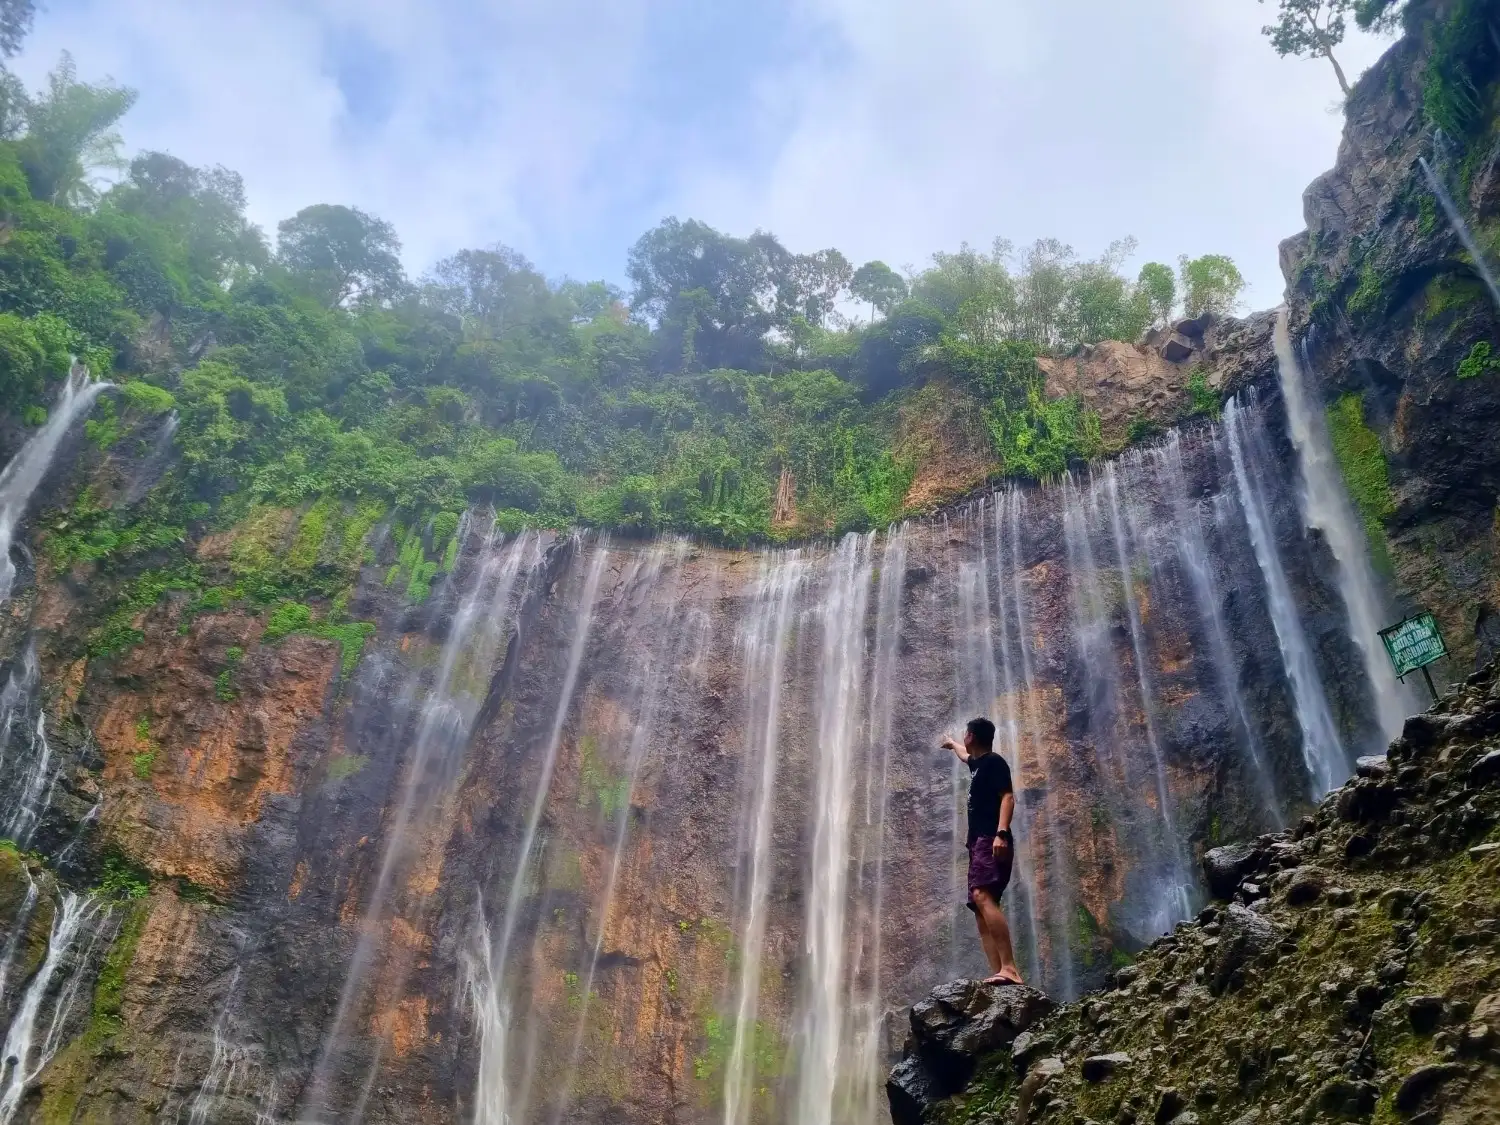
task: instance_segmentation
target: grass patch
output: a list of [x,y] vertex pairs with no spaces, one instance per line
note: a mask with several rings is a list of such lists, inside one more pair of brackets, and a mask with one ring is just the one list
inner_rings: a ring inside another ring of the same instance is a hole
[[1491,344],[1487,341],[1482,340],[1475,343],[1466,357],[1459,364],[1457,370],[1457,378],[1464,380],[1473,379],[1500,370],[1500,357],[1495,356]]

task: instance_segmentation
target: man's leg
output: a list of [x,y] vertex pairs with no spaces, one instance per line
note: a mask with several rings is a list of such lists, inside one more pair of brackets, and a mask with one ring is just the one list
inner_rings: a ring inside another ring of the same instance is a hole
[[977,889],[972,891],[970,896],[975,908],[975,916],[983,949],[992,973],[997,974],[1001,973],[1001,961],[998,945],[987,924],[981,904],[981,897],[985,893]]
[[990,942],[994,947],[994,954],[989,956],[996,975],[1020,984],[1022,979],[1015,961],[1009,928],[997,901],[990,892],[982,888],[976,888],[972,893],[971,897],[976,907],[982,931],[987,935],[986,948],[987,956],[990,951]]

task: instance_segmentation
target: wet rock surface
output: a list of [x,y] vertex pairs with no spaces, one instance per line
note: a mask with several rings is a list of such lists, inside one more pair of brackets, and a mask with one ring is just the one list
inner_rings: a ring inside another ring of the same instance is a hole
[[[1357,777],[1296,828],[1211,854],[1220,899],[1115,973],[1110,986],[1032,1024],[1010,1050],[979,1057],[966,1091],[926,1109],[926,1122],[1221,1122],[1239,1125],[1345,1121],[1491,1123],[1500,1120],[1500,802],[1500,783],[1473,769],[1496,750],[1500,702],[1500,668],[1493,664],[1427,714],[1413,718],[1389,752],[1390,801],[1359,806],[1357,819],[1342,814],[1348,794],[1369,781]],[[1351,855],[1346,843],[1360,833],[1370,846]],[[1224,873],[1232,869],[1240,881],[1229,887]]]

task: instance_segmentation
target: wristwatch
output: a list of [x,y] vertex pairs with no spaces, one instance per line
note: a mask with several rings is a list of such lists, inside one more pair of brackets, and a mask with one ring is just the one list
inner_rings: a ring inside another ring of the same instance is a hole
[[1003,839],[1009,844],[1013,844],[1013,836],[1010,830],[1005,829],[997,830],[996,837]]

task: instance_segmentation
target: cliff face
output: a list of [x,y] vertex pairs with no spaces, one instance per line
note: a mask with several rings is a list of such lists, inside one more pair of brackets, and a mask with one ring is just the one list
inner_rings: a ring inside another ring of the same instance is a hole
[[[1217,841],[1285,823],[1379,739],[1373,695],[1351,643],[1333,560],[1301,531],[1292,450],[1274,384],[1155,447],[1043,489],[1004,489],[930,522],[790,552],[726,552],[684,542],[494,534],[474,512],[435,577],[373,525],[356,586],[336,609],[220,597],[256,558],[337,566],[358,513],[256,511],[234,531],[199,543],[197,573],[167,580],[121,614],[110,574],[47,571],[47,550],[6,608],[9,746],[0,773],[20,854],[6,871],[6,933],[18,936],[11,984],[0,997],[26,1077],[7,1079],[15,1120],[506,1120],[850,1120],[877,1115],[896,1008],[937,981],[980,966],[963,902],[961,779],[937,739],[972,713],[994,714],[1018,780],[1024,873],[1010,896],[1028,974],[1062,997],[1098,985],[1112,966],[1198,907],[1197,854]],[[61,498],[120,469],[80,446],[52,486]],[[1303,650],[1284,650],[1275,638],[1292,622]]]
[[1418,4],[1424,22],[1369,70],[1349,99],[1345,132],[1335,166],[1305,192],[1306,231],[1281,245],[1295,336],[1304,339],[1343,461],[1375,546],[1406,604],[1436,611],[1461,669],[1485,662],[1500,645],[1500,575],[1496,538],[1500,459],[1493,432],[1500,386],[1491,357],[1500,317],[1472,254],[1433,189],[1434,178],[1452,197],[1483,253],[1493,259],[1500,216],[1499,138],[1493,104],[1500,64],[1480,23],[1464,58],[1475,110],[1470,136],[1451,139],[1434,127],[1431,106],[1466,42],[1458,37],[1484,5]]

